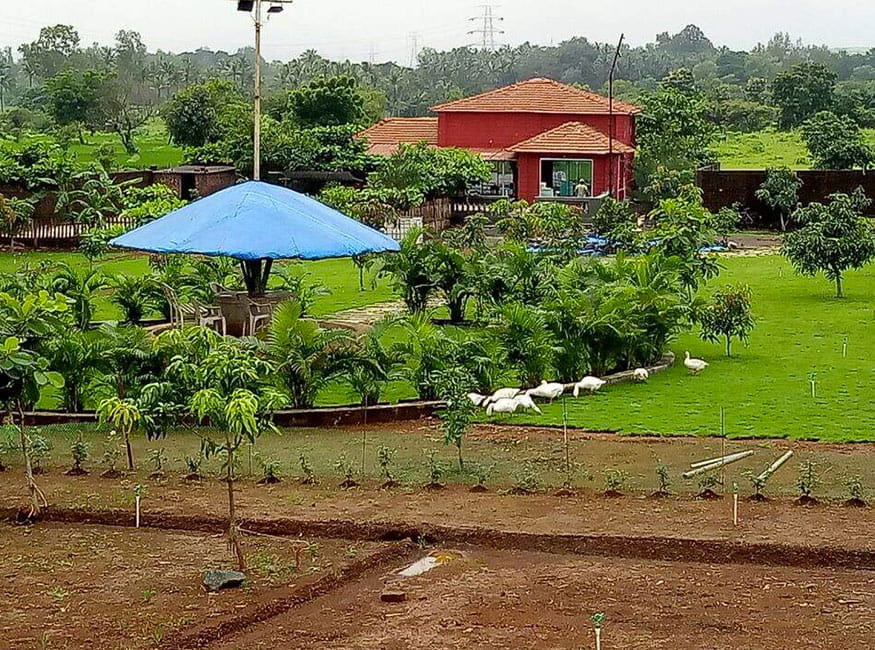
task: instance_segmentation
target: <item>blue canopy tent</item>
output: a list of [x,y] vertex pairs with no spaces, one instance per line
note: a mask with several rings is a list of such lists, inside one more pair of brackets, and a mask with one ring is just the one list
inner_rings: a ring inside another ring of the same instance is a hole
[[274,259],[320,259],[352,256],[368,253],[397,251],[401,248],[392,238],[307,196],[283,187],[257,181],[249,181],[222,190],[185,206],[110,241],[111,245],[122,248],[159,253],[184,253],[231,257],[240,260],[246,286],[250,295],[260,295],[265,292],[272,263]]

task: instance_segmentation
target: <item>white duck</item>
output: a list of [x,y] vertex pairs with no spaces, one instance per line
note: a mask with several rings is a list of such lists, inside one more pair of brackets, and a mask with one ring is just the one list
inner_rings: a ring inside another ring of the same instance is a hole
[[467,393],[467,397],[472,403],[475,407],[483,405],[487,398],[487,396],[474,392]]
[[516,399],[512,398],[501,398],[488,404],[486,410],[487,415],[491,415],[494,413],[506,413],[511,414],[515,412],[520,405]]
[[581,391],[588,391],[592,394],[601,388],[601,387],[607,383],[605,381],[593,376],[586,376],[574,385],[573,392],[574,397],[577,397]]
[[486,398],[482,405],[485,406],[490,403],[503,399],[511,399],[521,392],[519,388],[500,388],[491,395]]
[[546,381],[542,381],[540,385],[534,388],[527,390],[525,394],[529,396],[547,399],[551,401],[562,395],[565,387],[562,383],[555,382],[549,383]]
[[633,370],[633,377],[636,381],[643,382],[648,381],[649,377],[649,372],[646,368],[640,367]]
[[531,396],[525,393],[513,397],[513,400],[517,402],[519,408],[525,410],[533,410],[540,415],[542,412],[539,408],[534,402]]
[[690,374],[697,374],[707,368],[709,364],[704,360],[696,358],[691,358],[689,351],[685,351],[685,356],[684,365],[690,372]]

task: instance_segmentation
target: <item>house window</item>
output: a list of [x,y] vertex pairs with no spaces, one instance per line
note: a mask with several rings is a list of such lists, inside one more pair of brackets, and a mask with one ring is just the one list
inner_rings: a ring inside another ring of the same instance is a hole
[[592,196],[593,168],[593,160],[585,159],[541,159],[541,186],[540,195],[545,196],[560,196],[564,197],[585,196]]
[[486,196],[502,196],[509,197],[514,195],[514,189],[515,163],[508,161],[490,161],[492,168],[492,172],[490,180],[472,189],[474,194]]

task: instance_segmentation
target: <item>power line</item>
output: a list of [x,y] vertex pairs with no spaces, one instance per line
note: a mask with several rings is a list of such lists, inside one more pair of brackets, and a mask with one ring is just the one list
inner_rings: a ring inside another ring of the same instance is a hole
[[497,47],[496,35],[503,35],[505,32],[495,25],[503,21],[503,17],[496,15],[493,10],[499,5],[483,4],[478,6],[482,9],[482,15],[469,18],[469,21],[480,21],[480,28],[468,31],[468,35],[480,34],[480,43],[471,44],[474,47],[478,47],[491,51],[495,51]]

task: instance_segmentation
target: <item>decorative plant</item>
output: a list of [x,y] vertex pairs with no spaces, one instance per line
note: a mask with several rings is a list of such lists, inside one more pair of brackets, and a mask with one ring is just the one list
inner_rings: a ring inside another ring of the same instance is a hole
[[43,462],[47,459],[51,452],[52,446],[48,439],[36,433],[29,434],[29,441],[32,470],[34,474],[41,474],[45,472],[45,468]]
[[476,482],[470,491],[479,492],[487,491],[486,484],[494,473],[496,467],[495,463],[487,465],[482,463],[478,463],[473,467],[473,472]]
[[754,473],[750,471],[745,471],[744,475],[750,482],[754,490],[754,494],[750,497],[752,501],[762,501],[766,499],[765,495],[763,493],[769,477]]
[[716,343],[723,337],[727,357],[731,356],[733,337],[746,342],[755,324],[755,320],[751,310],[751,290],[748,285],[726,286],[715,291],[709,303],[700,311],[698,316],[702,330],[701,335],[703,339]]

